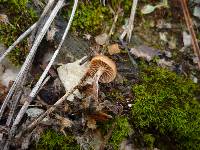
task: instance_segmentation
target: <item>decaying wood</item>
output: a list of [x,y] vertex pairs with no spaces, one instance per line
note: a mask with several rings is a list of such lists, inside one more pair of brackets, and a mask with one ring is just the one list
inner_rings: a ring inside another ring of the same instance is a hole
[[132,6],[131,13],[128,23],[128,25],[122,34],[121,33],[120,40],[123,40],[127,34],[127,38],[129,42],[130,42],[132,34],[133,29],[133,25],[136,11],[138,0],[133,0]]
[[193,23],[191,18],[190,15],[187,5],[187,1],[185,0],[180,0],[181,5],[183,10],[184,16],[186,23],[187,27],[192,38],[192,44],[195,55],[198,57],[198,66],[200,70],[200,51],[197,38],[193,27]]

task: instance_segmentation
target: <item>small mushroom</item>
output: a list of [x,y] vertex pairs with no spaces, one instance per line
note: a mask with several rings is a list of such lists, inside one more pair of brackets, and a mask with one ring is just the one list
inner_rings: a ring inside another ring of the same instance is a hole
[[98,81],[102,83],[108,83],[114,80],[116,76],[117,71],[115,62],[114,62],[109,58],[107,56],[101,55],[97,55],[99,56],[96,56],[91,60],[90,65],[88,72],[90,76],[95,77],[93,76],[97,76]]
[[94,80],[93,84],[94,94],[94,98],[96,101],[97,103],[98,99],[98,91],[99,87],[98,86],[98,82],[104,83],[108,83],[114,80],[116,76],[117,71],[115,63],[109,58],[107,56],[101,55],[97,55],[99,56],[96,56],[91,60],[90,65],[88,72],[88,73]]

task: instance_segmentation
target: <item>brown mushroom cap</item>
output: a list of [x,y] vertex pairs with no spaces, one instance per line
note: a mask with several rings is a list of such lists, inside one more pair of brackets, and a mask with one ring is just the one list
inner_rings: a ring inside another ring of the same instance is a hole
[[116,66],[115,62],[114,62],[109,58],[107,56],[101,55],[97,55],[99,56],[96,56],[92,59],[90,63],[90,67],[88,71],[88,72],[90,76],[94,76],[96,72],[100,69],[102,69],[102,74],[99,79],[99,82],[106,83],[108,83],[115,79],[117,72]]

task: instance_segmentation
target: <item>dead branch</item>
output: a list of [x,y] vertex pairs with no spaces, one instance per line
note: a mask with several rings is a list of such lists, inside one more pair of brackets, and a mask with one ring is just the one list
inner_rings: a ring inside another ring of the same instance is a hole
[[[6,105],[13,93],[17,84],[21,81],[24,74],[30,65],[29,65],[34,57],[38,47],[43,38],[51,24],[58,12],[62,7],[64,2],[64,0],[59,0],[53,10],[45,24],[40,33],[37,37],[30,51],[30,52],[27,57],[25,62],[22,67],[13,85],[7,96],[5,102],[4,100],[4,105],[2,105],[0,115],[3,114],[4,108],[5,110]],[[20,114],[20,112],[19,112],[13,124],[9,133],[9,137],[4,147],[4,150],[7,150],[9,148],[10,142],[15,132],[17,124],[18,124],[21,119],[22,116]]]
[[6,124],[7,127],[9,127],[12,121],[15,110],[17,106],[17,104],[21,97],[22,93],[22,91],[20,91],[16,97],[16,100],[14,96],[13,105],[11,106],[11,110],[10,110]]
[[[26,74],[27,73],[26,68],[29,68],[31,65],[30,64],[32,61],[36,52],[38,46],[44,36],[45,33],[46,33],[50,25],[47,24],[46,28],[47,28],[46,30],[44,26],[44,29],[43,27],[44,33],[41,33],[40,37],[38,36],[36,40],[35,45],[30,51],[29,55],[27,56],[26,60],[23,65],[16,79],[15,80],[15,81],[9,91],[9,92],[6,97],[1,107],[0,112],[0,120],[3,114],[7,104],[13,94],[16,89],[17,86],[19,85],[23,78],[23,74]],[[54,0],[49,0],[49,1],[44,10],[41,16],[42,19],[46,14],[47,12]],[[53,19],[49,17],[49,21],[50,19],[54,20]],[[54,15],[53,17],[55,17]],[[50,22],[52,22],[51,20]]]
[[34,98],[36,95],[44,79],[49,71],[49,70],[51,67],[62,46],[63,43],[69,30],[74,16],[77,6],[78,2],[78,0],[75,0],[74,3],[74,4],[71,16],[68,24],[62,38],[60,43],[58,47],[54,53],[49,63],[45,69],[43,73],[33,89],[30,94],[30,97]]
[[194,31],[192,19],[191,19],[189,11],[187,5],[187,1],[185,0],[180,0],[181,5],[183,10],[184,16],[186,23],[188,29],[192,38],[192,44],[195,55],[198,57],[198,66],[200,70],[200,51],[197,38],[196,37],[195,31]]
[[31,92],[27,101],[25,101],[24,105],[23,105],[18,114],[13,124],[13,126],[16,126],[21,120],[21,119],[26,111],[29,105],[35,97],[37,94],[39,89],[40,89],[42,82],[43,84],[44,79],[46,76],[56,57],[59,52],[60,49],[65,39],[70,27],[72,21],[75,13],[76,7],[77,9],[78,0],[75,0],[73,9],[72,14],[71,16],[68,24],[64,34],[60,43],[51,60],[44,71],[40,78]]
[[130,42],[132,34],[133,29],[133,25],[136,11],[138,0],[133,0],[132,6],[131,13],[128,23],[128,25],[122,34],[121,33],[120,40],[123,40],[126,35],[127,35],[127,38],[129,42]]
[[22,133],[29,131],[39,124],[39,122],[43,120],[45,117],[51,113],[60,105],[72,94],[73,94],[74,91],[79,88],[86,79],[87,77],[87,73],[86,73],[77,85],[73,88],[67,92],[66,93],[63,97],[62,97],[52,106],[45,111],[47,112],[45,112],[35,120],[29,125],[28,126],[27,128],[22,130],[21,132],[24,132]]

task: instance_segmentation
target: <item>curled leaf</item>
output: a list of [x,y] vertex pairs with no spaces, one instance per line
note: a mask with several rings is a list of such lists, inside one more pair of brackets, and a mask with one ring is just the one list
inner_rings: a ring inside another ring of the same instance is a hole
[[149,4],[145,6],[144,6],[141,11],[142,14],[149,14],[153,12],[156,8],[157,7]]

